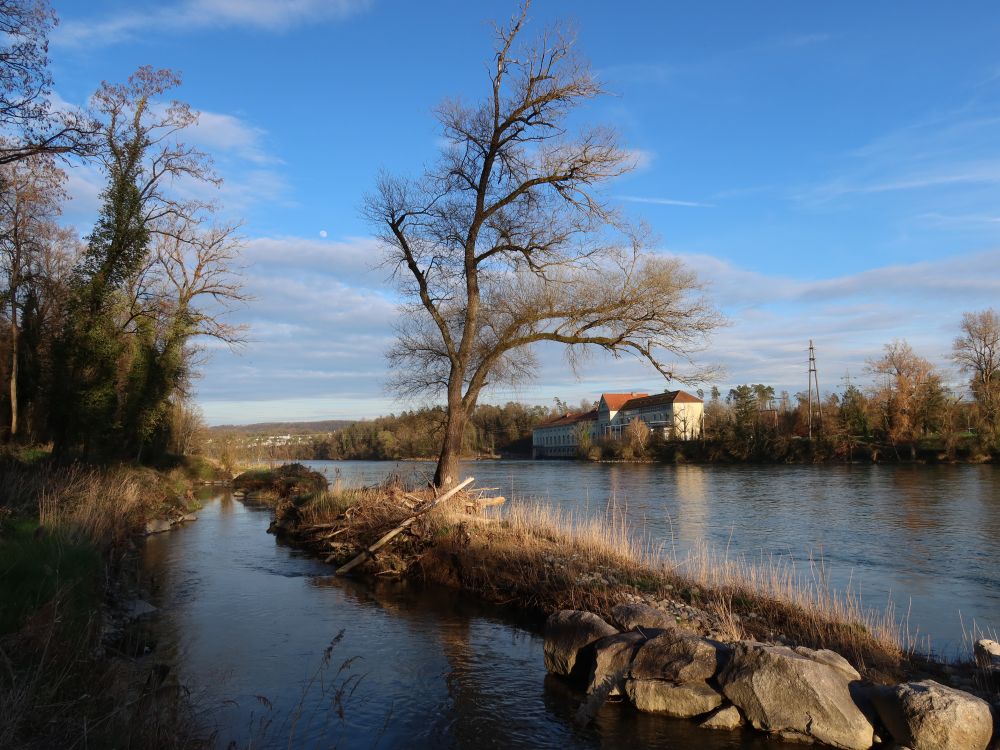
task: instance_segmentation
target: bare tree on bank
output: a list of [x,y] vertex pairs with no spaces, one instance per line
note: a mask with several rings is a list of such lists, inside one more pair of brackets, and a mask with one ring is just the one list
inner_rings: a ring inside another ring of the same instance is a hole
[[953,344],[953,359],[970,378],[970,386],[977,405],[979,426],[991,447],[996,447],[1000,424],[1000,317],[993,308],[978,312],[968,312],[963,315],[961,327],[962,335],[956,338]]
[[543,341],[563,344],[572,365],[586,349],[595,347],[618,357],[628,353],[648,362],[667,379],[684,379],[669,360],[688,359],[721,320],[700,294],[696,277],[677,260],[644,252],[644,236],[598,195],[598,187],[634,168],[633,159],[608,128],[596,127],[569,134],[568,118],[577,108],[605,92],[588,67],[574,55],[572,39],[552,29],[530,44],[521,43],[527,3],[506,28],[498,28],[496,54],[488,69],[489,93],[478,105],[446,100],[436,112],[447,143],[438,161],[418,181],[381,175],[375,193],[366,198],[366,216],[377,228],[387,263],[395,270],[402,292],[413,301],[404,308],[397,341],[387,356],[396,373],[393,386],[399,395],[446,395],[447,417],[434,483],[442,488],[456,483],[465,426],[485,386],[524,379],[534,371],[533,345]]

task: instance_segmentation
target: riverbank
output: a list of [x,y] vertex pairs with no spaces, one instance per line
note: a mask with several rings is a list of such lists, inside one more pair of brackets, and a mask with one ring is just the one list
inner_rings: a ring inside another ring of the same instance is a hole
[[137,551],[145,534],[170,528],[171,522],[191,520],[198,505],[192,488],[200,483],[222,480],[204,461],[180,460],[162,470],[126,465],[113,466],[59,465],[38,453],[0,456],[0,602],[0,635],[0,747],[68,747],[84,738],[83,745],[95,747],[125,746],[159,748],[198,748],[205,739],[195,719],[195,710],[164,667],[142,658],[147,650],[140,633],[129,625],[148,610],[137,588]]
[[[538,507],[514,506],[499,516],[465,512],[475,497],[464,496],[419,517],[395,540],[367,560],[359,569],[374,577],[398,576],[444,584],[543,618],[561,610],[585,610],[611,621],[616,605],[639,604],[656,609],[693,634],[726,642],[749,641],[832,650],[843,655],[868,680],[881,685],[926,678],[982,693],[989,687],[971,663],[945,664],[918,654],[890,611],[876,612],[862,608],[856,599],[810,583],[785,566],[753,566],[705,555],[684,565],[636,544],[623,519],[597,522],[575,520]],[[427,490],[413,490],[396,483],[362,489],[334,488],[329,492],[274,495],[275,519],[272,529],[284,542],[307,549],[331,563],[342,564],[412,515],[431,498]]]

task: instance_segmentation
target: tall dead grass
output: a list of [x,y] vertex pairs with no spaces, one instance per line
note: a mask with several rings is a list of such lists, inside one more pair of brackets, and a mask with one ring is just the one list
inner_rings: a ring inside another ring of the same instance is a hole
[[26,515],[34,509],[40,526],[50,530],[56,530],[73,541],[87,541],[100,548],[121,545],[130,536],[141,530],[146,521],[179,505],[179,499],[165,488],[163,478],[152,470],[129,467],[98,469],[77,465],[63,466],[7,466],[0,481],[0,503]]

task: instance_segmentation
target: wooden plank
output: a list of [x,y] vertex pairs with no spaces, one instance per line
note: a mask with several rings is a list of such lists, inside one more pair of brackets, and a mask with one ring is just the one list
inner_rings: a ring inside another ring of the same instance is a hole
[[446,500],[474,481],[474,478],[470,477],[443,495],[436,498],[383,536],[357,556],[336,571],[336,575],[343,575],[356,567],[409,526],[419,517]]

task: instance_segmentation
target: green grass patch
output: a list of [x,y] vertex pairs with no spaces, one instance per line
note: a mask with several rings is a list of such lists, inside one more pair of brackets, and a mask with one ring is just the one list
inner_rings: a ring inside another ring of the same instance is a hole
[[29,616],[49,603],[58,595],[63,597],[63,616],[83,622],[98,607],[100,599],[100,574],[102,567],[100,554],[93,546],[81,541],[69,541],[60,534],[38,526],[36,522],[26,519],[17,519],[7,525],[0,539],[0,609],[0,634],[10,633],[20,628]]

